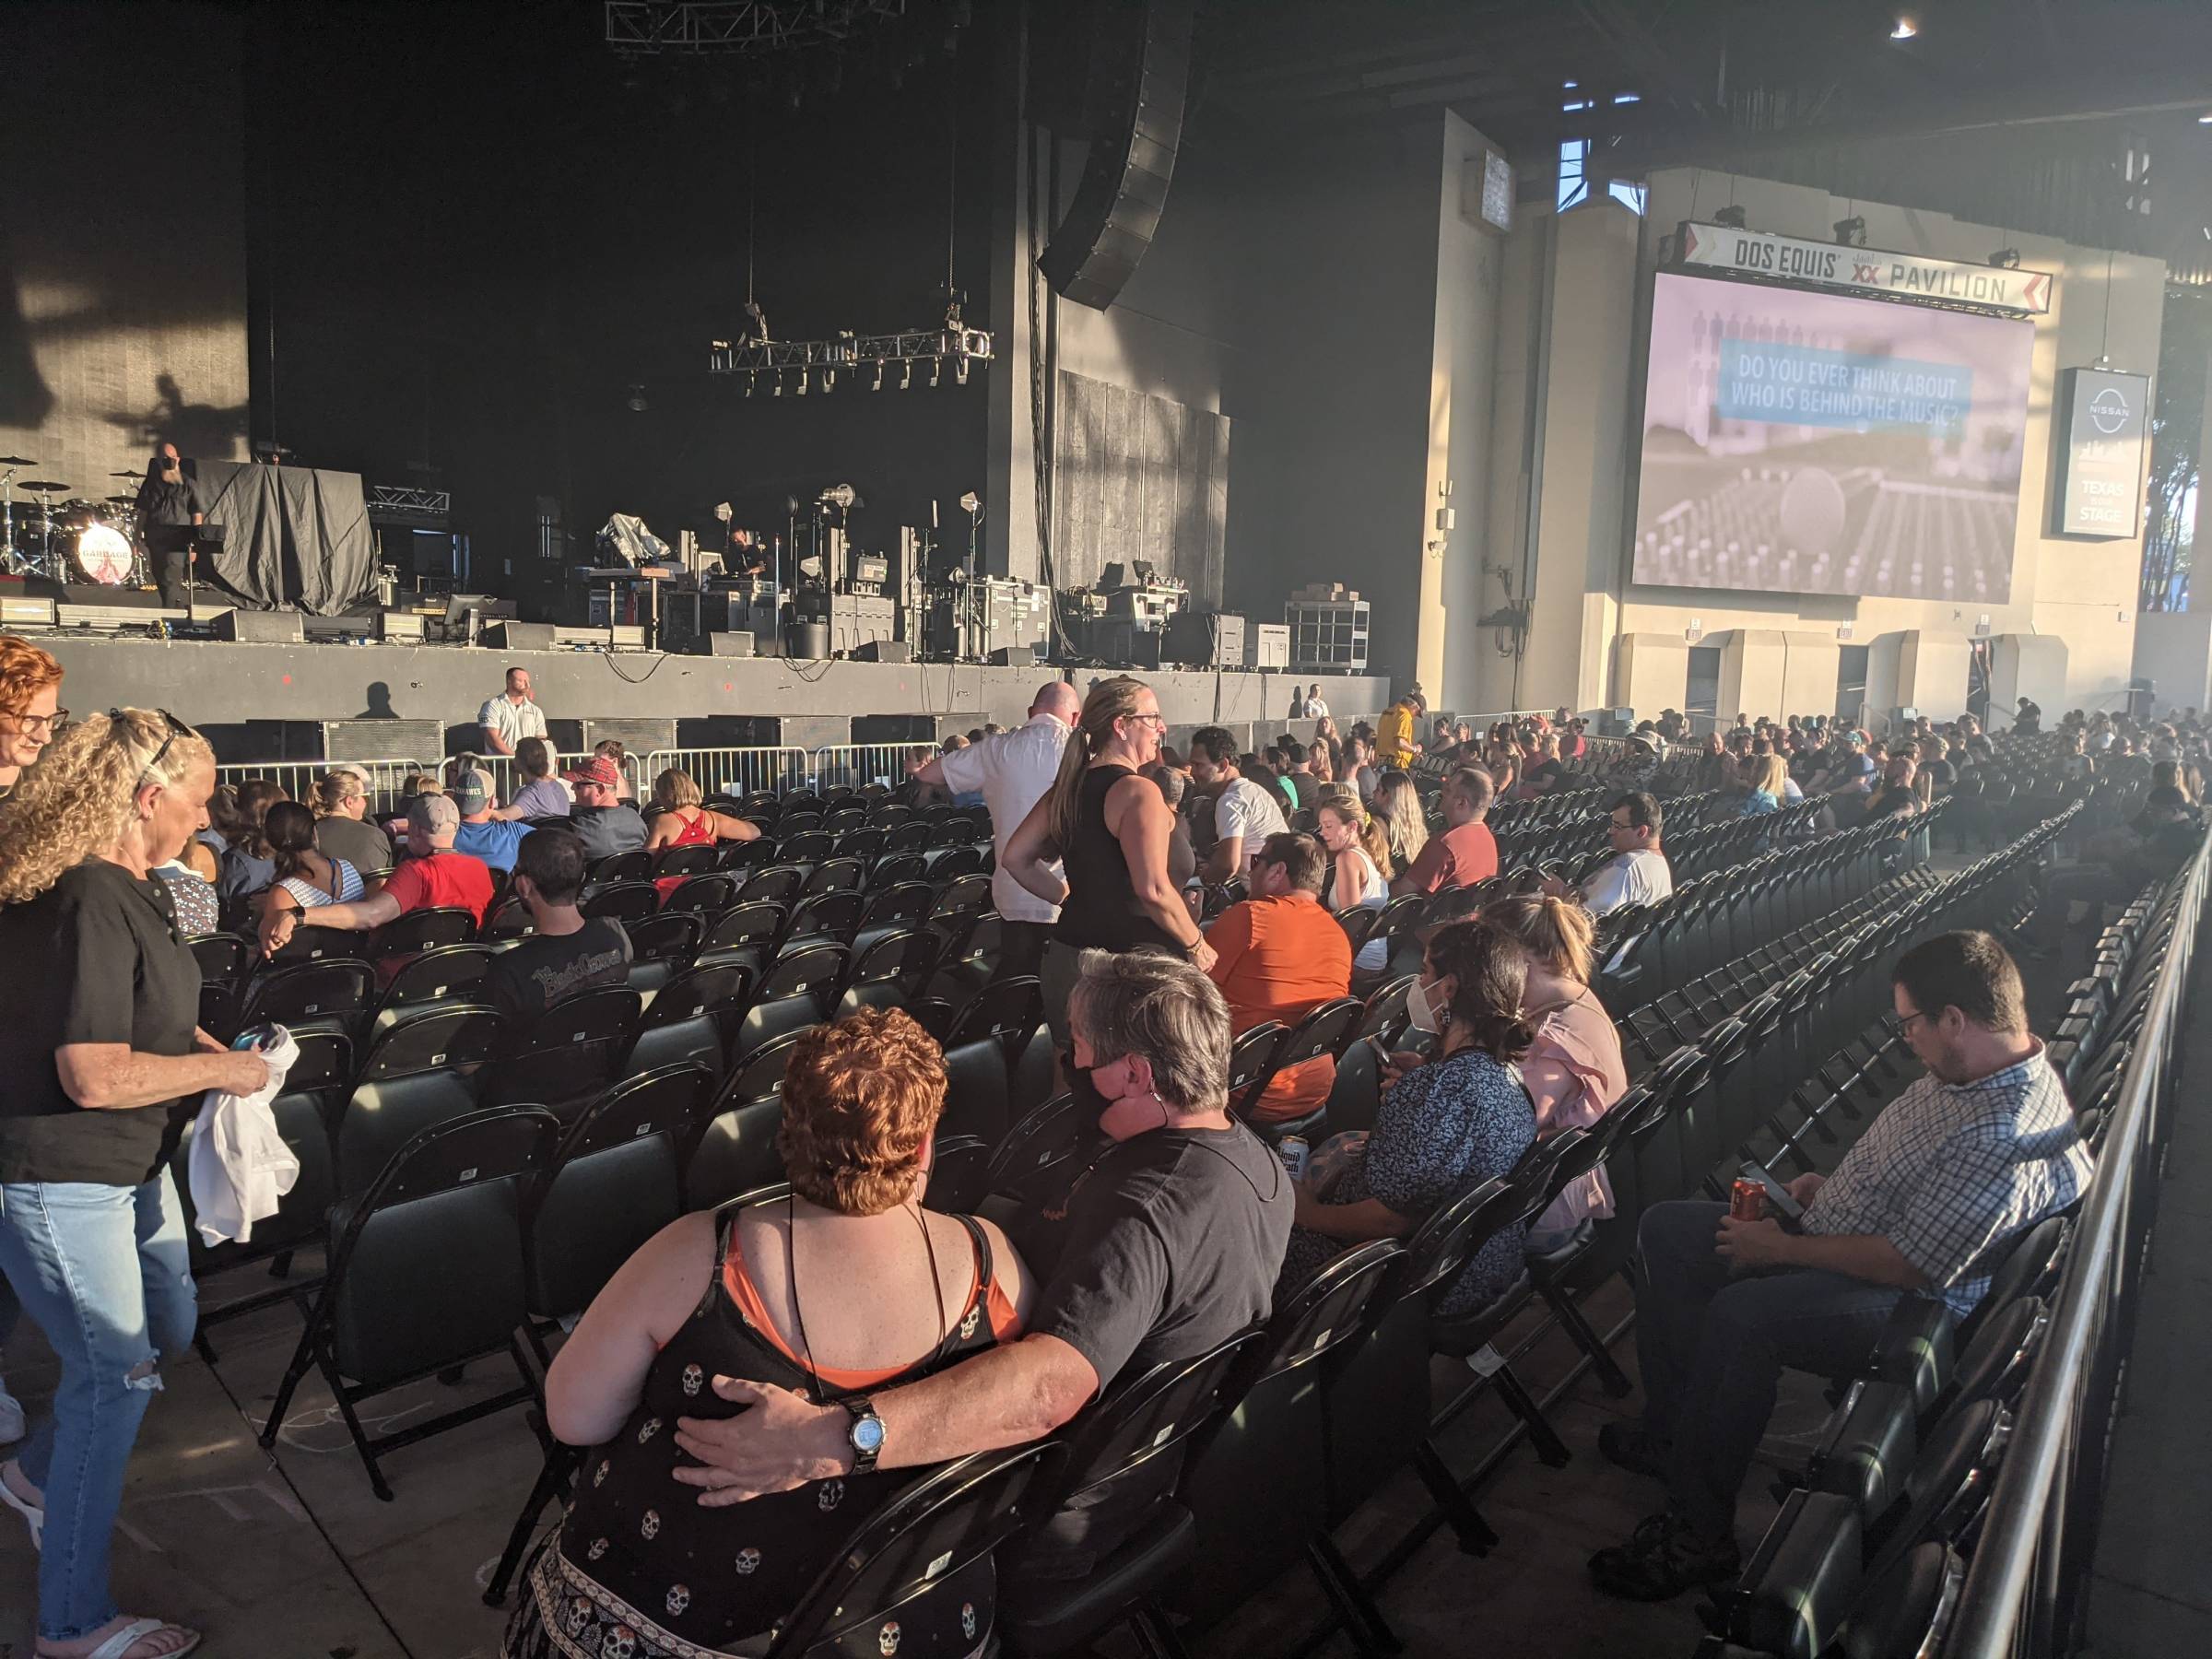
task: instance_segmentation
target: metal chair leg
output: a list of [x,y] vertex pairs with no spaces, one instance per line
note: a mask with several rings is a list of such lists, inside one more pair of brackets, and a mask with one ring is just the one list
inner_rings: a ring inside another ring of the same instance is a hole
[[1430,1441],[1424,1440],[1414,1451],[1414,1465],[1458,1537],[1463,1552],[1482,1556],[1500,1541]]
[[[547,1453],[532,1489],[513,1523],[504,1550],[482,1595],[485,1604],[495,1607],[503,1605],[512,1579],[521,1567],[539,1517],[547,1503],[565,1498],[569,1489],[571,1470],[577,1465],[581,1453],[574,1449],[556,1444]],[[543,1420],[535,1410],[531,1414],[533,1430],[543,1431]]]
[[1530,1442],[1542,1462],[1551,1467],[1564,1467],[1571,1459],[1571,1453],[1546,1418],[1537,1403],[1508,1365],[1501,1365],[1490,1379],[1502,1399],[1527,1428]]
[[298,1386],[314,1362],[314,1335],[312,1330],[303,1334],[276,1395],[259,1438],[260,1444],[265,1449],[272,1448]]
[[1624,1397],[1634,1390],[1632,1382],[1611,1355],[1602,1338],[1589,1324],[1571,1295],[1554,1285],[1540,1283],[1538,1290],[1577,1347],[1588,1357],[1603,1389],[1613,1397]]
[[1190,1659],[1189,1653],[1168,1618],[1150,1606],[1140,1606],[1129,1616],[1128,1623],[1147,1659]]
[[1405,1643],[1391,1628],[1378,1605],[1327,1534],[1322,1534],[1310,1540],[1307,1548],[1309,1562],[1353,1641],[1364,1654],[1386,1656],[1404,1653]]

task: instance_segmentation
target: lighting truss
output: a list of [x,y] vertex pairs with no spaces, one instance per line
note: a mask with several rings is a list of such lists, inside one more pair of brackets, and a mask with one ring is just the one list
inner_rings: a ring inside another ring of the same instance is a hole
[[450,523],[451,498],[448,490],[380,484],[365,484],[364,494],[367,514],[373,524],[441,530]]
[[605,14],[606,42],[626,56],[681,53],[702,54],[760,54],[809,46],[842,42],[870,22],[904,17],[907,0],[606,0]]
[[812,384],[825,391],[834,390],[841,375],[866,375],[872,389],[882,389],[887,368],[899,371],[898,386],[910,387],[916,366],[926,368],[930,385],[937,385],[948,365],[956,383],[965,384],[971,363],[990,360],[994,353],[990,331],[961,326],[871,335],[842,335],[828,340],[771,340],[713,341],[708,368],[711,374],[744,376],[747,395],[766,378],[771,392],[780,394],[787,379],[803,394]]

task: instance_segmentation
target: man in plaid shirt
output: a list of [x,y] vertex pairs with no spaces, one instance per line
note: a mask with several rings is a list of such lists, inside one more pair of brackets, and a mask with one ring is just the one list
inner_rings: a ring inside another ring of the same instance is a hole
[[2093,1170],[2060,1082],[2028,1028],[2019,972],[2003,947],[1985,932],[1941,935],[1905,953],[1893,969],[1893,1003],[1904,1040],[1928,1073],[1883,1111],[1829,1178],[1807,1172],[1787,1184],[1805,1210],[1801,1232],[1785,1231],[1775,1220],[1737,1221],[1724,1204],[1685,1201],[1652,1206],[1641,1222],[1637,1337],[1646,1406],[1642,1424],[1607,1424],[1599,1449],[1615,1463],[1665,1480],[1669,1507],[1640,1524],[1628,1545],[1598,1552],[1590,1566],[1601,1589],[1649,1601],[1737,1575],[1741,1560],[1734,1535],[1735,1500],[1764,1431],[1784,1367],[1837,1375],[1860,1366],[1903,1296],[1939,1297],[1957,1317],[1972,1311],[2017,1236],[2077,1198]]

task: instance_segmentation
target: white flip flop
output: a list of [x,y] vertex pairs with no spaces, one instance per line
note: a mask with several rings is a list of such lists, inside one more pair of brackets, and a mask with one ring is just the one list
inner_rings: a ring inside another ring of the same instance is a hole
[[6,1486],[5,1480],[0,1480],[0,1504],[22,1516],[27,1524],[34,1551],[41,1549],[44,1512],[42,1507],[35,1506],[21,1498]]
[[160,1659],[182,1659],[197,1649],[203,1639],[202,1634],[159,1618],[145,1618],[134,1621],[117,1631],[97,1648],[84,1655],[82,1659],[122,1659],[134,1644],[148,1636],[165,1630],[174,1630],[190,1638],[184,1645],[170,1650]]

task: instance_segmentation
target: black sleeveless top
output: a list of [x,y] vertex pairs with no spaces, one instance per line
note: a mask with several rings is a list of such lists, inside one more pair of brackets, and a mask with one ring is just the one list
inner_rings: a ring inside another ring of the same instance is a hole
[[[638,1405],[618,1434],[583,1457],[575,1495],[556,1539],[537,1556],[502,1650],[509,1659],[601,1659],[611,1653],[637,1659],[748,1653],[766,1646],[759,1638],[790,1612],[850,1535],[919,1471],[896,1470],[818,1482],[724,1508],[700,1508],[697,1489],[674,1480],[671,1471],[689,1458],[674,1443],[677,1418],[727,1417],[739,1410],[715,1395],[707,1382],[717,1373],[793,1388],[824,1400],[886,1388],[924,1376],[1007,1337],[993,1303],[1011,1316],[995,1287],[990,1245],[978,1223],[960,1216],[975,1251],[975,1288],[932,1354],[908,1370],[861,1389],[841,1389],[809,1372],[752,1323],[737,1302],[735,1229],[738,1206],[716,1217],[717,1264],[712,1285],[651,1365]],[[975,1571],[956,1574],[898,1609],[910,1655],[967,1653],[991,1624],[993,1577],[987,1557]],[[878,1633],[871,1626],[865,1644],[874,1652]]]
[[1064,872],[1069,889],[1053,937],[1065,945],[1122,952],[1146,945],[1181,952],[1181,943],[1138,906],[1122,845],[1107,827],[1104,814],[1106,797],[1117,782],[1138,774],[1126,766],[1109,764],[1089,768],[1083,776],[1073,843],[1062,849]]

